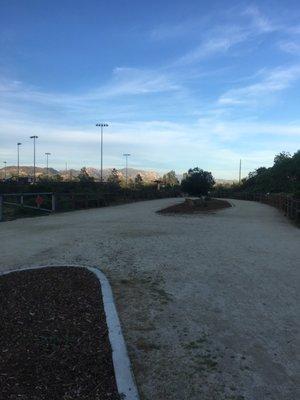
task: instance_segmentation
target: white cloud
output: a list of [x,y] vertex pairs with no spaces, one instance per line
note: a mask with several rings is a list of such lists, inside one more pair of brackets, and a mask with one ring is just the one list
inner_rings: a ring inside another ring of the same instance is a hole
[[[191,25],[184,23],[165,28],[160,26],[152,32],[152,40],[174,39],[193,34],[189,43],[191,50],[186,52],[181,47],[176,61],[157,68],[150,66],[146,68],[120,67],[113,69],[110,80],[100,83],[95,89],[72,93],[53,93],[16,81],[0,80],[0,137],[1,145],[0,156],[6,158],[8,162],[15,162],[17,140],[22,142],[22,163],[31,164],[32,146],[29,136],[34,133],[39,136],[38,145],[39,163],[44,164],[44,151],[52,152],[51,162],[54,167],[61,168],[65,160],[77,168],[83,165],[99,166],[99,132],[93,123],[100,118],[110,123],[105,132],[105,166],[122,166],[122,155],[126,150],[132,154],[131,162],[138,168],[154,168],[164,171],[174,168],[179,172],[196,165],[213,171],[218,178],[232,178],[236,176],[239,158],[248,163],[245,170],[272,163],[275,154],[283,150],[296,151],[299,141],[300,123],[288,124],[277,124],[262,120],[253,122],[254,115],[245,108],[241,107],[244,118],[238,120],[236,115],[231,114],[231,110],[236,111],[235,105],[263,105],[264,101],[291,87],[300,77],[300,65],[264,70],[253,68],[247,77],[234,74],[234,68],[222,71],[217,77],[219,82],[212,82],[212,91],[206,89],[212,80],[209,74],[216,70],[216,65],[205,69],[204,63],[199,69],[199,63],[214,56],[223,56],[231,51],[248,50],[247,42],[269,33],[276,32],[276,43],[280,34],[288,32],[287,27],[280,26],[264,16],[256,7],[249,7],[241,18],[241,13],[220,18],[220,24],[212,19],[212,28],[198,29],[201,21],[195,21]],[[282,50],[292,53],[296,50],[297,41],[290,37],[284,37],[280,43]],[[216,101],[216,92],[223,89],[223,79],[230,88]]]
[[288,41],[280,41],[279,44],[279,48],[283,51],[290,54],[296,55],[300,55],[300,43],[290,40],[286,40]]
[[134,95],[165,92],[179,90],[180,86],[172,81],[169,76],[161,72],[153,70],[145,70],[134,68],[128,68],[120,67],[113,70],[113,79],[109,84],[102,87],[95,92],[94,95],[107,97],[125,95]]
[[62,105],[68,108],[78,108],[90,105],[90,101],[100,101],[122,96],[134,96],[158,93],[179,91],[181,89],[180,85],[173,81],[169,75],[160,71],[120,67],[113,70],[112,79],[107,83],[99,86],[97,89],[76,94],[45,92],[37,88],[26,85],[21,82],[0,80],[0,92],[2,92],[2,101],[12,99],[50,105]]
[[226,105],[256,105],[262,102],[264,97],[273,93],[279,92],[286,89],[291,86],[291,84],[300,78],[300,65],[293,65],[295,66],[285,68],[281,67],[273,70],[266,73],[264,79],[257,83],[235,89],[232,89],[223,94],[218,100],[219,104]]
[[[296,147],[300,137],[300,123],[284,125],[263,122],[235,121],[210,116],[194,122],[184,123],[176,123],[165,120],[140,121],[134,120],[122,123],[112,122],[105,132],[104,138],[105,150],[105,166],[122,166],[122,155],[124,151],[129,151],[132,155],[132,165],[141,168],[152,168],[164,171],[174,168],[181,173],[192,166],[198,165],[212,171],[219,178],[231,178],[235,177],[237,163],[241,157],[248,163],[244,171],[246,172],[259,166],[271,163],[275,154],[284,149],[292,151]],[[16,142],[20,140],[23,144],[21,151],[23,164],[30,164],[32,160],[32,144],[29,137],[34,131],[39,137],[37,144],[39,165],[44,165],[45,160],[44,153],[49,150],[52,154],[51,159],[51,165],[56,168],[62,168],[65,161],[72,167],[80,168],[82,165],[95,166],[99,165],[99,130],[94,126],[79,126],[75,127],[65,124],[58,124],[50,120],[41,122],[34,119],[31,114],[25,118],[20,119],[14,118],[6,122],[2,120],[0,124],[0,135],[2,146],[1,156],[6,158],[9,164],[15,163],[16,151]],[[259,138],[259,151],[257,145],[253,147],[253,138]]]
[[176,64],[181,65],[190,64],[198,61],[210,56],[215,55],[220,55],[226,52],[235,45],[242,42],[246,37],[242,34],[230,35],[226,36],[226,35],[209,39],[205,41],[200,45],[177,60]]
[[[258,8],[254,6],[250,6],[241,12],[236,13],[236,10],[231,10],[227,15],[228,22],[223,20],[216,27],[210,28],[208,20],[212,20],[208,18],[197,21],[194,20],[169,26],[161,26],[154,29],[151,33],[151,38],[159,40],[166,39],[174,39],[192,32],[195,39],[199,40],[200,44],[177,59],[172,65],[175,66],[186,65],[198,62],[206,58],[214,56],[219,56],[227,52],[232,48],[237,45],[258,36],[273,32],[277,30],[283,29],[283,26],[278,25],[262,14]],[[242,21],[241,16],[247,18]]]
[[275,24],[269,18],[262,14],[258,7],[257,7],[253,5],[248,7],[247,7],[243,14],[250,17],[253,27],[262,33],[268,33],[276,30],[279,29],[279,26]]

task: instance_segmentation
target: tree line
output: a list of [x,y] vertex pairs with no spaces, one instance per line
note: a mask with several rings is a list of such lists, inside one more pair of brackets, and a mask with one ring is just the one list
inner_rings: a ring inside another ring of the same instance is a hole
[[[162,188],[176,190],[176,193],[186,193],[193,196],[204,196],[211,192],[214,196],[220,191],[226,192],[230,197],[230,193],[238,192],[259,193],[285,193],[294,195],[300,198],[300,149],[294,154],[283,152],[275,156],[273,166],[268,168],[264,167],[260,167],[253,171],[239,183],[234,184],[230,186],[216,185],[211,172],[201,169],[197,167],[189,169],[180,183],[174,170],[168,172],[160,179],[153,182],[144,182],[141,175],[137,174],[134,179],[128,178],[126,181],[123,175],[119,173],[117,169],[113,168],[105,184],[106,189],[115,190],[121,189],[128,190],[156,190]],[[62,190],[82,190],[95,191],[102,190],[100,185],[93,177],[89,175],[85,167],[81,169],[78,176],[71,181],[64,181],[60,175],[51,176],[39,176],[36,189],[44,187],[51,191],[56,187]]]
[[292,155],[287,152],[282,152],[275,156],[273,166],[269,167],[260,167],[249,173],[247,177],[243,179],[240,184],[235,184],[231,186],[217,185],[214,189],[217,191],[227,192],[229,196],[232,192],[251,193],[284,193],[293,195],[296,197],[300,197],[300,150]]

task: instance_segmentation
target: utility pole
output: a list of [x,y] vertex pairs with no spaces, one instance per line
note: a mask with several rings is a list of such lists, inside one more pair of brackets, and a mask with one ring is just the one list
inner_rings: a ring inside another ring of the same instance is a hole
[[17,178],[19,182],[20,168],[20,146],[23,144],[19,142],[17,144]]
[[100,178],[101,184],[103,181],[103,129],[104,127],[108,127],[108,124],[106,123],[97,123],[96,126],[101,128],[101,167]]
[[66,175],[65,179],[67,182],[68,178],[68,164],[66,161],[65,166],[65,175]]
[[33,179],[33,183],[37,182],[36,181],[36,139],[39,137],[35,135],[29,137],[32,139],[33,139],[34,145],[34,162]]
[[46,162],[47,174],[48,179],[49,177],[49,156],[52,154],[48,152],[45,153],[46,157]]
[[125,169],[126,173],[126,188],[128,185],[128,158],[130,155],[129,153],[126,153],[122,155],[126,158],[126,171]]
[[241,160],[240,158],[239,167],[239,185],[241,182]]

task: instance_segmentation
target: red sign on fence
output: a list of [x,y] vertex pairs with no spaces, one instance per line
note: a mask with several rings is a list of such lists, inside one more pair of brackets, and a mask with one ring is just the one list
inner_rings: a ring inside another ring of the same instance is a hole
[[44,200],[39,194],[36,198],[36,203],[39,208],[42,204],[43,204]]

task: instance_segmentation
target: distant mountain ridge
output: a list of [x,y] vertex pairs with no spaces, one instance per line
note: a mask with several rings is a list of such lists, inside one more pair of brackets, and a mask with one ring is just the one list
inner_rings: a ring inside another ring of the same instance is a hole
[[[128,168],[128,179],[134,179],[138,173],[142,178],[144,182],[151,182],[161,177],[160,174],[155,171],[150,171],[131,168]],[[64,178],[75,177],[79,175],[80,171],[76,169],[62,170],[57,170],[53,168],[49,168],[49,175],[52,176],[59,174]],[[33,166],[20,166],[20,176],[33,176]],[[100,169],[89,167],[85,167],[88,174],[96,179],[100,179],[101,173]],[[17,166],[6,166],[6,172],[7,178],[12,176],[16,176],[18,171]],[[47,168],[36,167],[36,176],[47,175]],[[111,173],[112,168],[104,168],[103,171],[103,179],[106,180]],[[126,174],[126,168],[117,170],[120,176],[125,178]],[[4,172],[5,168],[0,168],[1,177],[4,177]]]
[[[150,171],[146,170],[132,168],[128,168],[128,179],[134,179],[138,173],[140,174],[144,182],[153,182],[154,180],[161,179],[163,174],[161,174],[155,171],[151,170]],[[52,176],[59,174],[65,179],[69,179],[71,177],[77,177],[81,170],[74,169],[62,170],[57,170],[53,168],[49,168],[49,175]],[[33,176],[33,166],[20,166],[20,176]],[[91,176],[98,180],[101,176],[100,169],[90,167],[86,167],[87,173]],[[17,175],[17,166],[7,166],[6,169],[7,178]],[[237,180],[223,179],[215,179],[216,183],[219,184],[230,185],[237,182]],[[40,167],[36,167],[36,175],[38,176],[47,174],[47,168]],[[106,180],[111,173],[112,168],[104,168],[103,171],[103,179]],[[125,178],[126,174],[126,168],[117,169],[119,176]],[[4,168],[0,168],[0,178],[4,178]],[[182,174],[176,174],[179,181],[182,179]]]

